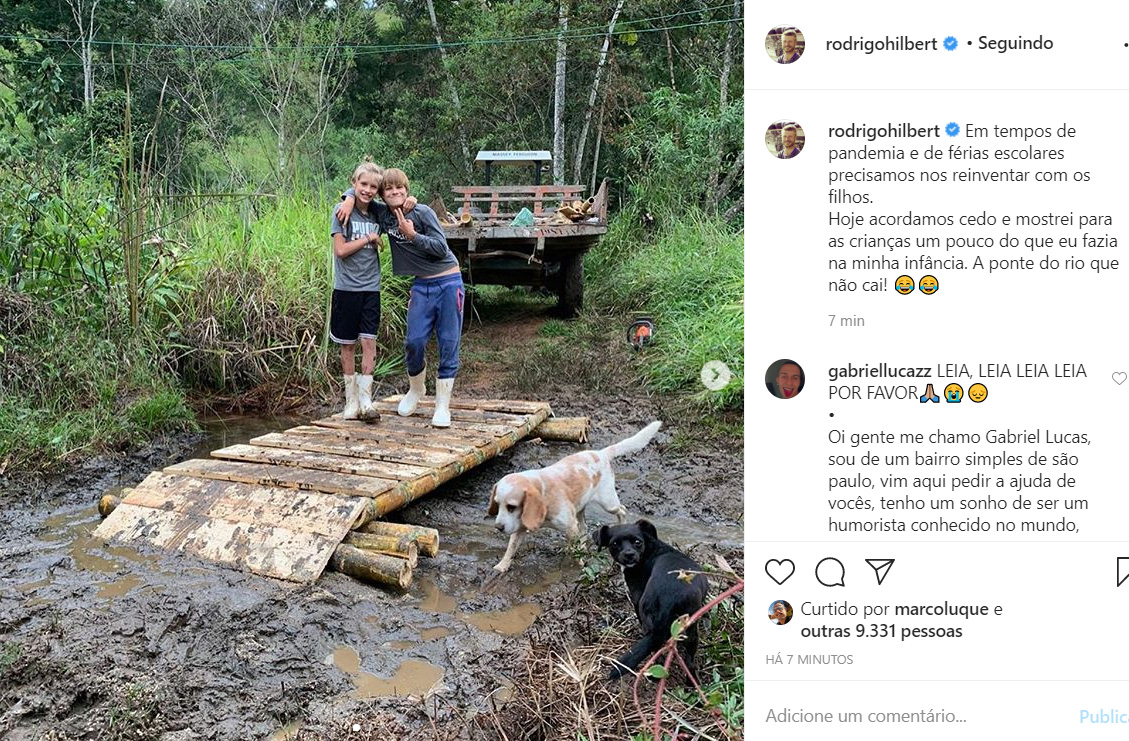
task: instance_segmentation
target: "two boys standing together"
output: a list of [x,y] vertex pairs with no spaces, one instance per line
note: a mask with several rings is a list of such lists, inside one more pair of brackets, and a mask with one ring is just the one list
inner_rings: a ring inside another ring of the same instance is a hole
[[[380,314],[381,273],[379,251],[382,245],[381,234],[388,234],[394,275],[414,275],[407,311],[405,353],[410,389],[398,405],[398,414],[410,417],[425,396],[425,348],[432,333],[436,333],[439,351],[435,410],[431,424],[437,427],[450,427],[450,400],[457,371],[462,325],[464,289],[458,260],[450,249],[434,211],[409,196],[409,180],[400,169],[381,170],[375,163],[361,162],[354,171],[345,199],[334,209],[331,224],[334,255],[334,284],[330,322],[330,338],[340,346],[346,401],[344,419],[374,419],[380,417],[372,402],[373,371]],[[359,341],[362,348],[361,374],[355,374],[355,345]]]

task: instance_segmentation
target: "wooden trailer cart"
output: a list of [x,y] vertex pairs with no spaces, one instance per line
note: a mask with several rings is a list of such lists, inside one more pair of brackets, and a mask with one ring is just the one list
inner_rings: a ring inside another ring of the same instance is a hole
[[[458,204],[454,212],[448,211],[441,198],[433,204],[446,233],[448,244],[458,257],[467,286],[489,284],[493,285],[543,287],[558,294],[560,308],[568,316],[576,316],[583,304],[583,254],[597,244],[607,229],[607,192],[605,180],[593,198],[585,198],[583,185],[539,185],[542,164],[552,160],[548,151],[480,151],[475,161],[485,163],[485,185],[453,187]],[[490,185],[493,164],[533,164],[533,185]],[[582,213],[574,220],[558,214],[561,205],[571,206],[578,201],[583,204]],[[516,226],[513,222],[524,207],[532,213],[532,224]]]

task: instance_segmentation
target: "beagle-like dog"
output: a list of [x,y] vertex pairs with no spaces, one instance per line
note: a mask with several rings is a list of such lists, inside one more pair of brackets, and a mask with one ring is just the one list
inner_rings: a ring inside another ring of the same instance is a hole
[[506,552],[494,569],[498,574],[505,573],[510,567],[514,554],[528,531],[536,530],[543,525],[564,532],[571,539],[577,539],[586,529],[584,511],[590,502],[594,502],[607,512],[616,516],[619,523],[626,522],[626,512],[617,495],[611,461],[615,457],[641,450],[657,433],[662,423],[656,420],[630,438],[597,451],[584,451],[568,456],[546,468],[510,474],[498,481],[491,491],[489,515],[495,516],[495,528],[511,536]]

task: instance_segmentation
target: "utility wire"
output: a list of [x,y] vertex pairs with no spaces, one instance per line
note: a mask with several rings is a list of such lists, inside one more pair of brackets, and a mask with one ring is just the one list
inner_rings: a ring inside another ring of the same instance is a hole
[[[641,35],[656,32],[737,23],[741,23],[742,19],[729,18],[663,27],[613,31],[612,36],[621,36],[631,34]],[[443,43],[443,48],[506,44],[550,40],[555,41],[559,37],[555,33],[550,36],[522,37]],[[356,56],[364,56],[405,52],[438,50],[440,45],[434,43],[402,47],[389,51],[363,51]],[[249,56],[213,60],[218,64],[271,64],[272,60]],[[0,64],[7,63],[31,65],[41,65],[44,59],[18,59],[0,60]],[[575,36],[571,35],[565,36],[568,41],[604,37],[607,33],[606,27],[602,32]],[[99,60],[92,62],[93,66],[125,66],[112,61]],[[343,43],[338,47],[342,51],[361,49],[371,49],[375,47],[361,47]],[[54,62],[58,67],[83,67],[81,62]],[[335,47],[320,47],[323,51]],[[271,51],[278,51],[278,47],[271,47]],[[122,42],[124,46],[130,46],[129,42]],[[301,47],[289,47],[294,50]]]
[[[67,45],[90,44],[96,46],[117,46],[129,48],[140,48],[184,50],[197,49],[216,51],[254,51],[261,47],[245,44],[194,44],[96,39],[89,40],[65,38],[10,35],[0,34],[0,40],[17,41],[30,41],[42,43],[62,43]],[[558,32],[553,28],[536,35],[493,38],[455,42],[444,42],[443,46],[509,43],[531,40],[556,39]],[[397,51],[409,51],[439,48],[437,43],[414,42],[401,44],[363,45],[348,45],[358,51],[379,53]],[[732,5],[720,5],[699,9],[694,9],[624,21],[620,21],[620,25],[627,23],[645,23],[653,21],[664,21],[691,14],[707,14],[716,10],[729,9]],[[589,38],[588,33],[596,30],[599,37],[606,33],[608,27],[606,23],[572,29],[567,37]],[[338,48],[340,44],[297,46],[278,45],[271,48],[281,51],[292,50],[312,51]],[[675,28],[666,25],[664,28],[652,28],[641,30],[629,29],[612,33],[647,32]]]

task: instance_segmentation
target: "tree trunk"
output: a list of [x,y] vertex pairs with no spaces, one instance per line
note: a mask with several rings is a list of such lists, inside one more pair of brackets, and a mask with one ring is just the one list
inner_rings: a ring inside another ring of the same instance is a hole
[[84,106],[89,107],[93,100],[94,94],[93,90],[92,65],[92,51],[91,44],[87,41],[82,41],[82,58],[84,81]]
[[742,197],[728,209],[723,216],[723,220],[728,221],[730,220],[743,210],[743,197]]
[[599,89],[602,73],[607,60],[611,44],[614,26],[626,0],[618,0],[609,25],[602,47],[598,64],[590,92],[574,161],[573,174],[573,182],[580,183],[583,156],[586,144],[586,140]]
[[666,45],[668,66],[671,87],[673,91],[677,92],[674,70],[673,57],[673,50],[669,30],[664,26],[664,33]]
[[94,94],[93,81],[93,41],[95,33],[94,15],[100,0],[93,0],[87,11],[87,0],[66,0],[79,31],[79,54],[83,68],[84,88],[84,106],[88,108],[93,101]]
[[463,156],[463,169],[469,183],[472,173],[472,161],[462,121],[461,105],[454,78],[449,68],[447,53],[444,47],[438,23],[433,0],[427,0],[427,6],[433,31],[441,58],[441,63],[448,85],[455,112],[457,133]]
[[288,183],[288,164],[285,119],[284,121],[285,110],[280,112],[279,123],[277,130],[277,164],[280,182]]
[[742,150],[731,167],[725,178],[721,183],[716,192],[715,201],[720,205],[721,200],[727,196],[735,184],[738,177],[742,172],[743,168],[744,151]]
[[734,0],[732,21],[729,27],[724,51],[722,71],[720,81],[719,105],[722,110],[727,104],[729,80],[732,67],[734,42],[741,16],[741,0]]
[[597,128],[597,136],[595,144],[589,192],[595,191],[600,151],[602,140],[602,135],[606,102],[606,93],[601,102]]
[[[723,57],[723,62],[719,86],[719,118],[725,111],[728,101],[728,92],[729,78],[732,67],[734,41],[741,16],[741,0],[734,0],[732,20],[729,26]],[[723,154],[720,150],[716,134],[710,137],[713,141],[711,149],[717,154],[711,169],[707,187],[707,211],[712,211],[719,205],[718,180]]]
[[565,81],[567,50],[567,43],[565,37],[568,26],[568,0],[559,0],[559,27],[555,73],[554,95],[553,154],[553,172],[554,184],[560,185],[564,184],[565,164],[565,138],[564,125]]

